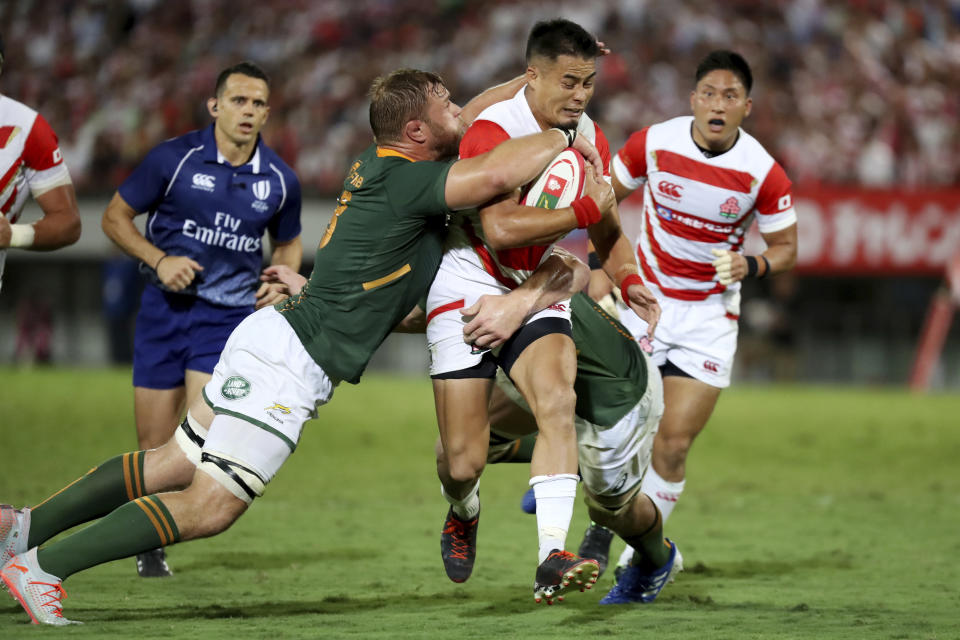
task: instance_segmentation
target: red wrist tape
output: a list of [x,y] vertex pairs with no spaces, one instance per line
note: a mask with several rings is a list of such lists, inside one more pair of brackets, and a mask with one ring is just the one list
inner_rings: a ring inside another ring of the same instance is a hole
[[638,284],[643,285],[644,283],[641,277],[637,274],[630,274],[622,280],[620,287],[621,295],[625,304],[630,300],[627,292],[628,287],[633,284]]
[[573,201],[571,204],[578,222],[578,228],[585,228],[601,220],[602,215],[595,201],[589,196],[584,196]]

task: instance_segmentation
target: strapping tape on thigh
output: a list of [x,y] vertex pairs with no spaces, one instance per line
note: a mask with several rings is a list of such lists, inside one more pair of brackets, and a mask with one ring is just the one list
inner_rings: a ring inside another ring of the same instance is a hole
[[187,416],[175,432],[175,439],[190,462],[196,466],[200,464],[201,458],[201,451],[204,444],[207,431],[188,411]]
[[238,463],[204,451],[199,468],[215,479],[238,498],[249,504],[257,497],[262,496],[265,489],[265,483],[258,475]]

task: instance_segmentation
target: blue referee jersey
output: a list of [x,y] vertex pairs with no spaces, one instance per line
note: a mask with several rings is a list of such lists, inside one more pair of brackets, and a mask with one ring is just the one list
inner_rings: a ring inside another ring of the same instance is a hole
[[[188,256],[205,268],[184,292],[215,304],[234,307],[254,305],[262,262],[262,238],[266,229],[277,242],[291,241],[300,234],[301,189],[294,172],[259,138],[252,159],[245,165],[233,167],[219,154],[214,137],[214,124],[210,126],[161,143],[152,150],[118,190],[125,202],[136,211],[149,214],[145,236],[151,243],[171,255]],[[156,286],[164,288],[151,265],[141,265],[142,269]]]

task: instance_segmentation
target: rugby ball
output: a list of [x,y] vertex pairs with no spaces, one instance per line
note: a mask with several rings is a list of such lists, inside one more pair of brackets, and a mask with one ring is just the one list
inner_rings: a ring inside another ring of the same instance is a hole
[[573,148],[567,148],[558,154],[541,174],[526,189],[521,199],[521,204],[529,206],[551,209],[555,209],[567,207],[583,193],[585,172],[584,167],[584,160],[581,154]]

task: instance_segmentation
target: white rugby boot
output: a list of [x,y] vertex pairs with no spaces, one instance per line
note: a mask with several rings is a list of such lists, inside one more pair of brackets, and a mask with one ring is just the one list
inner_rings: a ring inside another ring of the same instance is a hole
[[30,508],[19,510],[5,504],[0,504],[0,567],[4,566],[13,556],[27,551],[27,542],[30,519]]
[[10,593],[21,605],[30,617],[33,624],[45,624],[59,626],[82,623],[66,619],[62,615],[61,601],[68,594],[63,590],[61,579],[42,570],[37,561],[37,547],[24,553],[16,555],[7,562],[0,570],[0,579],[5,585]]

